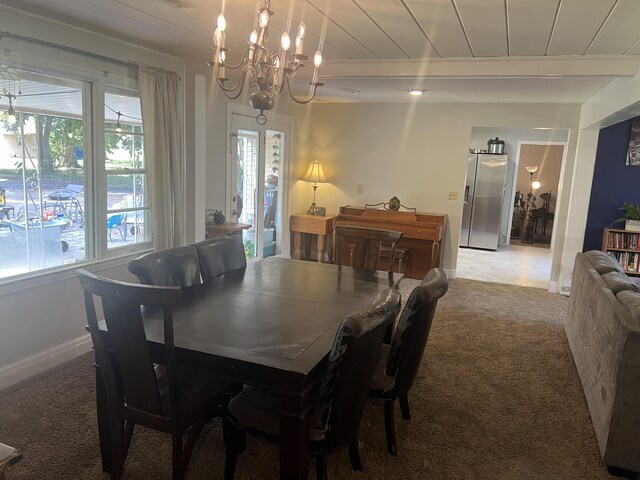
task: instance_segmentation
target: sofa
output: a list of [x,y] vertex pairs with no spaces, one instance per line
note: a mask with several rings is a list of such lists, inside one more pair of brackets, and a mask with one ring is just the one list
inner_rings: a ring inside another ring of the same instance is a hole
[[640,284],[637,278],[626,276],[615,258],[601,251],[590,251],[576,255],[572,278],[569,311],[565,326],[565,331],[584,391],[602,457],[609,469],[640,472]]

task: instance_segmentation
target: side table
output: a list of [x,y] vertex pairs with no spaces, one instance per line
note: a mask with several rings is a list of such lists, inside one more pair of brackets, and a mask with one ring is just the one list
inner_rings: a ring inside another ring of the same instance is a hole
[[290,229],[294,236],[294,259],[302,259],[302,248],[304,242],[304,249],[305,259],[310,260],[312,234],[317,237],[317,248],[318,262],[325,263],[325,252],[330,262],[332,255],[332,242],[333,226],[335,215],[323,216],[300,214],[290,216]]
[[252,225],[248,224],[231,222],[225,222],[222,224],[205,224],[205,237],[206,239],[223,236],[236,235],[242,235],[243,230],[251,228]]

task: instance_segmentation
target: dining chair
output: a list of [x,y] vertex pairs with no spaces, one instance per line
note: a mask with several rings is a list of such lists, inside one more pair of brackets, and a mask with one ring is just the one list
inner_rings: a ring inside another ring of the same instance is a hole
[[381,245],[390,244],[389,253],[388,273],[392,276],[395,260],[397,244],[402,237],[403,233],[401,232],[364,227],[341,225],[336,225],[334,229],[335,235],[334,264],[342,265],[346,255],[344,251],[346,245],[349,249],[349,266],[356,268],[372,270],[377,270],[380,253]]
[[[317,401],[313,405],[309,438],[309,447],[316,460],[316,476],[318,480],[326,479],[327,474],[326,453],[347,445],[354,470],[362,471],[357,439],[357,433],[366,401],[372,374],[385,330],[392,323],[400,309],[400,294],[396,289],[389,288],[375,299],[371,306],[346,316],[338,328],[321,382]],[[280,401],[277,396],[254,387],[247,387],[228,403],[227,444],[225,467],[225,480],[233,480],[237,456],[244,451],[246,431],[269,441],[280,443]]]
[[[110,433],[111,479],[121,478],[135,424],[172,434],[172,476],[173,480],[184,478],[197,437],[207,422],[224,411],[227,398],[228,385],[211,379],[210,375],[177,363],[174,345],[172,309],[180,295],[180,288],[151,286],[125,283],[100,277],[81,269],[77,273],[83,290],[89,330],[95,351],[97,368],[106,396],[107,421]],[[162,376],[157,375],[150,347],[147,341],[142,316],[142,305],[147,313],[156,311],[164,320],[164,344],[160,360],[165,367]],[[106,330],[101,331],[94,301],[98,297],[101,301]],[[190,426],[187,440],[183,444],[183,435]]]
[[216,277],[233,270],[245,268],[247,264],[243,241],[241,235],[232,235],[223,237],[216,237],[195,243],[194,245],[196,249],[203,281],[205,283]]
[[137,276],[140,282],[146,285],[188,287],[203,283],[196,248],[192,245],[161,250],[145,254],[129,262],[127,266],[129,272]]
[[388,451],[394,456],[397,452],[395,433],[394,408],[396,398],[399,401],[403,418],[407,420],[411,418],[408,400],[408,393],[413,385],[422,360],[438,300],[448,291],[448,279],[444,269],[434,268],[429,271],[420,285],[413,290],[406,302],[397,324],[390,344],[382,344],[377,367],[374,373],[369,394],[370,396],[384,401],[385,430]]

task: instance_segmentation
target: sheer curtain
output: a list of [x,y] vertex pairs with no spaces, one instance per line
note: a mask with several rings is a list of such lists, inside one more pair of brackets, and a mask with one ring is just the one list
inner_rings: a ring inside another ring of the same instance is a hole
[[184,214],[185,210],[183,190],[182,147],[182,123],[178,101],[178,84],[180,77],[174,72],[139,65],[139,82],[144,139],[144,154],[149,174],[149,188],[152,216],[152,233],[155,249],[159,250],[181,245],[184,237]]

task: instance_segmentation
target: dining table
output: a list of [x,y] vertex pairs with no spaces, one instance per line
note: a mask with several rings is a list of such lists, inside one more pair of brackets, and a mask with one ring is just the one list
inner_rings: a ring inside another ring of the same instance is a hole
[[[174,335],[177,361],[195,365],[211,374],[212,378],[258,387],[267,390],[280,398],[280,479],[306,479],[309,459],[308,443],[313,391],[321,377],[337,330],[344,317],[371,304],[378,294],[390,287],[397,287],[402,275],[292,259],[270,257],[250,264],[247,268],[229,272],[205,284],[182,289],[180,298],[173,309]],[[98,365],[96,369],[98,419],[103,469],[110,472],[110,434],[106,417],[106,400]],[[163,352],[163,327],[161,315],[145,314],[145,331],[153,358],[161,359]]]

